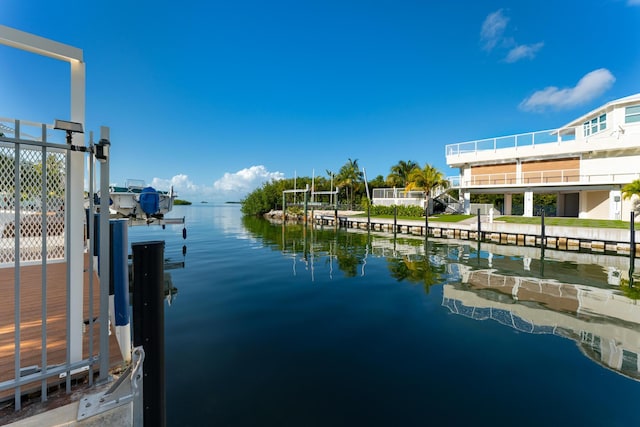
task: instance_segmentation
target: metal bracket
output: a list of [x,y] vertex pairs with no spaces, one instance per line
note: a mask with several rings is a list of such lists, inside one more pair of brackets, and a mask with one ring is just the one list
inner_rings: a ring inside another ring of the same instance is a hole
[[132,363],[111,387],[105,392],[86,396],[81,399],[78,409],[77,420],[80,421],[132,402],[134,407],[133,414],[133,426],[142,425],[142,392],[144,349],[140,346],[133,349],[132,354]]

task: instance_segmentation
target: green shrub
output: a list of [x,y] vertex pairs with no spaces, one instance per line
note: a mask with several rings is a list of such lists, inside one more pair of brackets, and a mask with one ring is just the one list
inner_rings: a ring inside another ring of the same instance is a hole
[[397,216],[404,217],[419,217],[424,216],[424,209],[418,206],[388,206],[372,205],[370,213],[375,216],[386,215],[394,215],[395,208],[397,208]]

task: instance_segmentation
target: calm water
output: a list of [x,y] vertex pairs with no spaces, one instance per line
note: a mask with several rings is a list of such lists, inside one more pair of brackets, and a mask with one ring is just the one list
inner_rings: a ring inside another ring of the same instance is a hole
[[[638,292],[628,287],[629,259],[548,252],[541,263],[539,250],[524,252],[514,247],[485,246],[435,239],[424,241],[374,234],[274,225],[257,219],[242,219],[238,205],[202,205],[175,208],[172,216],[186,216],[188,236],[183,242],[182,226],[130,228],[130,241],[166,240],[165,256],[172,261],[185,261],[184,268],[168,270],[178,291],[165,309],[168,425],[175,426],[250,426],[431,425],[640,426],[639,398],[640,304],[629,297]],[[182,246],[186,244],[188,251],[183,259]]]

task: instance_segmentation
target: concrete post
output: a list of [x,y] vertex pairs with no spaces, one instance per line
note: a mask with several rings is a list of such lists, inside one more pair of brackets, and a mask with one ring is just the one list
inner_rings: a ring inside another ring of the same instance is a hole
[[507,215],[512,215],[512,195],[513,194],[509,193],[508,194],[504,194],[504,210],[503,214],[509,216]]
[[523,216],[526,217],[532,217],[533,215],[533,192],[531,191],[525,191],[524,194],[524,212]]
[[463,201],[464,213],[467,215],[471,214],[470,213],[470,192],[466,191],[464,191],[463,194]]

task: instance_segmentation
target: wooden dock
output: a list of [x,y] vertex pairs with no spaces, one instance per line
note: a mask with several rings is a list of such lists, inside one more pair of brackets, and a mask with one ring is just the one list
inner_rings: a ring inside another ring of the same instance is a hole
[[[41,368],[42,358],[42,265],[20,266],[20,365],[23,369],[31,367]],[[49,367],[66,363],[66,324],[67,320],[66,309],[66,262],[48,263],[46,269],[47,296],[46,305],[47,320],[46,325],[46,362]],[[0,272],[0,285],[3,301],[0,311],[0,382],[15,379],[15,324],[14,289],[15,273],[14,268],[2,268]],[[111,333],[109,340],[109,367],[122,366],[123,361],[115,335]],[[89,257],[85,254],[84,292],[83,320],[88,325],[89,316],[89,276],[88,269]],[[99,298],[100,294],[98,279],[94,272],[93,289],[93,317],[98,318],[100,310]],[[90,331],[87,325],[83,333],[83,358],[89,358]],[[94,323],[93,348],[93,356],[99,353],[99,323]],[[22,394],[41,390],[41,381],[21,387]],[[0,392],[0,401],[13,399],[13,390]],[[54,387],[65,381],[56,376],[48,380],[49,386]],[[74,375],[74,381],[83,375],[87,377],[88,373]],[[100,367],[96,364],[94,372]]]

